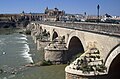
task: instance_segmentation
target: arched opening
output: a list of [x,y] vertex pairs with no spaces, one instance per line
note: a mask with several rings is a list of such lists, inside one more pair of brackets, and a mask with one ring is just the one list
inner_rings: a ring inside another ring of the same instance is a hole
[[75,36],[73,36],[70,40],[68,48],[68,57],[67,55],[68,59],[69,60],[73,59],[74,56],[78,54],[82,54],[84,51],[83,45],[82,44],[79,38]]
[[108,75],[109,79],[120,79],[120,54],[118,54],[116,58],[115,56],[115,58],[112,62],[109,69]]
[[58,36],[57,32],[54,32],[52,37],[52,41],[53,40],[58,37]]

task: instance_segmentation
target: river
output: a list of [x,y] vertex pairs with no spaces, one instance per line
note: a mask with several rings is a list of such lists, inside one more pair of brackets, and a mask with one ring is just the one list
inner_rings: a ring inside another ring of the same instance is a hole
[[63,79],[65,78],[65,74],[64,69],[66,65],[54,65],[48,66],[32,67],[25,67],[25,65],[30,63],[37,62],[41,60],[43,60],[43,51],[42,49],[39,51],[36,50],[36,44],[34,44],[34,43],[31,36],[29,36],[22,34],[16,33],[11,34],[6,35],[4,34],[0,35],[0,69],[4,70],[5,71],[0,74],[0,79]]

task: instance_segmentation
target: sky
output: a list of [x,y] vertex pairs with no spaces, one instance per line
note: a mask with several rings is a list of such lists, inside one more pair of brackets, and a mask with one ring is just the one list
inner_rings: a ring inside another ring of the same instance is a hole
[[96,15],[97,13],[97,6],[99,3],[100,7],[100,15],[103,15],[107,13],[111,15],[113,15],[120,16],[120,0],[0,0],[0,14],[6,14],[7,12],[7,14],[11,13],[9,14],[16,13],[21,13],[23,11],[26,13],[43,13],[46,7],[50,8],[51,9],[55,8],[55,7],[59,9],[59,10],[63,10],[67,13],[74,14],[84,14],[85,11],[87,14],[88,15]]

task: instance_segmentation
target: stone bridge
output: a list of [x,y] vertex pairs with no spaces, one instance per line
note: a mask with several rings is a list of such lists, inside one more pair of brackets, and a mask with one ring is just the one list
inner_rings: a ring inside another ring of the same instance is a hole
[[[120,26],[119,24],[115,24],[89,23],[75,23],[49,22],[32,22],[29,24],[27,29],[29,29],[31,30],[31,34],[36,44],[37,40],[37,34],[38,36],[41,32],[41,30],[48,33],[48,37],[47,40],[52,41],[50,44],[45,47],[45,60],[47,60],[59,62],[65,62],[71,60],[73,57],[74,56],[78,54],[83,54],[79,57],[73,62],[68,66],[65,69],[66,75],[66,79],[82,79],[80,78],[89,79],[96,79],[96,76],[98,79],[104,79],[105,76],[105,79],[106,79],[106,74],[114,74],[111,72],[116,72],[120,70],[120,30]],[[55,39],[56,41],[63,39],[64,43],[58,42],[60,43],[56,43]],[[117,74],[117,77],[119,73],[115,73],[115,77]],[[49,47],[51,43],[53,47]],[[58,44],[57,45],[57,46],[53,44],[54,43]],[[111,75],[109,79],[112,79]],[[100,75],[103,75],[102,78],[101,77]],[[65,47],[60,47],[60,46],[64,46]],[[115,78],[116,77],[112,78],[115,79]],[[86,67],[85,69],[83,68]]]

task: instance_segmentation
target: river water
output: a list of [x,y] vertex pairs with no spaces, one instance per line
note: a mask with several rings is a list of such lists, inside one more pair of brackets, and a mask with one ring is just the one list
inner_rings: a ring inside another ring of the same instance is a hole
[[25,67],[24,65],[35,62],[38,62],[39,60],[43,60],[43,50],[37,51],[36,49],[36,45],[34,44],[32,39],[31,36],[27,36],[23,34],[13,33],[14,34],[4,35],[0,35],[0,69],[4,70],[4,72],[0,74],[0,79],[64,79],[65,77],[64,69],[66,65],[56,65],[48,66],[34,67],[28,68],[30,67]]

